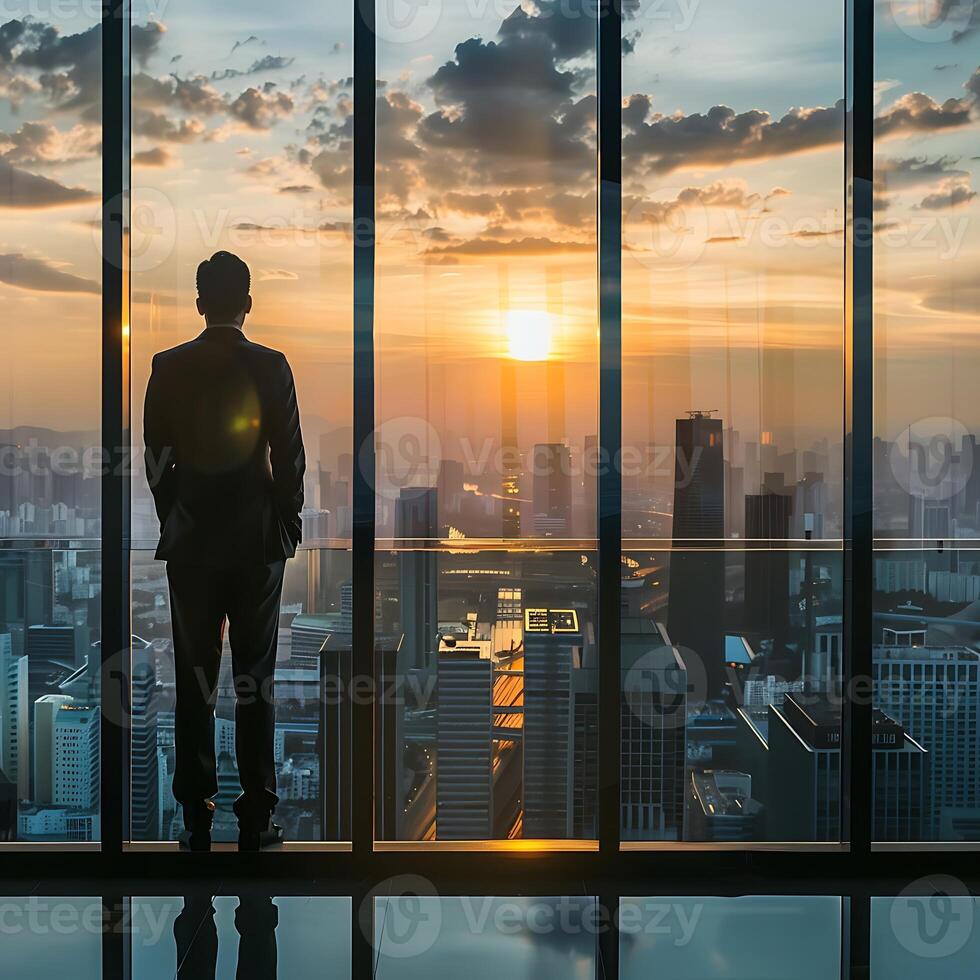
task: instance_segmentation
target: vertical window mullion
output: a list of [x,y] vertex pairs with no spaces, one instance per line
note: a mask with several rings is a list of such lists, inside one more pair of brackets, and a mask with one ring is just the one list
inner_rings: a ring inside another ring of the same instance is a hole
[[[374,743],[374,547],[375,543],[374,452],[375,405],[374,384],[375,143],[375,97],[376,51],[374,2],[354,1],[354,189],[353,238],[354,258],[353,362],[353,450],[356,458],[353,469],[352,602],[352,649],[351,692],[353,726],[351,746],[358,759],[351,767],[352,791],[351,826],[354,867],[360,879],[369,875],[374,841],[375,748]],[[372,945],[370,933],[360,927],[359,901],[351,908],[353,977],[372,976]],[[360,678],[370,678],[372,697],[352,696]]]
[[847,257],[850,316],[846,318],[845,495],[844,672],[846,691],[843,720],[849,744],[842,773],[843,824],[855,863],[864,861],[870,852],[872,829],[872,713],[870,684],[872,672],[873,522],[872,448],[873,432],[873,227],[874,0],[848,0],[846,25],[848,53],[846,61],[848,113],[846,144],[848,215]]
[[[599,331],[600,335],[598,520],[599,576],[599,788],[598,829],[601,864],[616,863],[620,844],[620,705],[620,610],[622,527],[622,484],[619,462],[622,433],[622,260],[621,256],[622,200],[622,12],[620,0],[599,3],[598,74],[598,119],[599,241],[598,245]],[[606,889],[598,897],[609,918],[599,938],[600,975],[605,980],[618,977],[619,939],[613,921],[620,896]]]
[[128,339],[127,243],[129,172],[128,109],[130,9],[126,0],[102,0],[102,110],[103,132],[102,177],[102,408],[101,435],[103,448],[101,569],[101,840],[103,854],[121,854],[124,837],[128,779],[126,725],[129,700],[128,672],[130,636],[129,569],[129,468],[125,463],[129,444]]

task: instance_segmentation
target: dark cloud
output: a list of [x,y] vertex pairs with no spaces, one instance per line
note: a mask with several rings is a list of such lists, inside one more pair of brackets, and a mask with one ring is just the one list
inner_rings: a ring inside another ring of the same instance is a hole
[[923,156],[905,158],[884,158],[879,160],[875,173],[876,186],[883,192],[934,183],[936,180],[968,176],[967,172],[956,168],[957,157],[943,156],[931,160]]
[[948,99],[941,104],[924,93],[912,92],[903,96],[875,119],[875,134],[880,138],[907,133],[930,132],[960,127],[969,124],[972,118],[973,100],[968,98]]
[[133,153],[132,159],[133,165],[145,167],[164,167],[169,165],[173,159],[169,151],[164,147],[155,147],[147,150]]
[[68,187],[46,177],[28,172],[13,166],[6,160],[0,159],[0,207],[31,209],[41,209],[75,205],[95,200],[97,195],[81,188]]
[[256,60],[246,69],[241,70],[230,68],[219,71],[212,72],[211,79],[221,81],[268,71],[281,70],[290,66],[294,63],[295,59],[291,57],[267,55]]
[[[648,95],[631,95],[623,110],[623,156],[647,172],[665,173],[684,168],[717,167],[743,160],[761,160],[842,144],[845,118],[843,99],[829,107],[794,108],[778,119],[760,108],[739,112],[725,105],[716,105],[704,113],[664,115],[655,111]],[[980,69],[963,85],[968,94],[939,103],[922,92],[907,93],[879,114],[875,123],[877,137],[882,138],[909,133],[933,132],[965,126],[974,121],[980,90]]]
[[269,85],[260,89],[250,86],[228,105],[228,114],[253,130],[263,130],[271,128],[279,119],[287,117],[293,112],[294,104],[292,97],[288,93],[274,90]]
[[195,140],[205,132],[206,128],[199,119],[182,119],[178,123],[162,113],[137,107],[132,111],[132,125],[134,134],[156,140],[178,143],[185,143]]
[[494,41],[471,38],[456,46],[454,59],[442,65],[426,82],[440,108],[419,121],[414,138],[430,150],[444,150],[463,155],[472,179],[486,183],[530,183],[527,165],[542,164],[586,173],[592,166],[591,132],[594,127],[595,103],[583,89],[593,57],[595,42],[595,7],[587,0],[573,0],[575,17],[567,11],[569,0],[543,0],[533,15],[518,7],[504,20]]
[[598,10],[597,0],[537,0],[535,14],[529,14],[519,6],[504,20],[497,35],[504,41],[515,41],[540,40],[548,44],[557,59],[565,61],[585,57],[593,53],[596,45]]
[[[222,94],[211,84],[211,79],[201,75],[183,78],[173,74],[167,78],[160,78],[141,72],[133,76],[134,132],[155,139],[177,142],[186,142],[204,134],[205,128],[199,117],[223,115],[254,130],[267,130],[294,111],[294,100],[289,93],[278,91],[274,83],[269,82],[259,87],[249,87],[233,98]],[[167,113],[171,111],[190,114],[191,118],[175,120]]]
[[250,45],[262,43],[256,35],[251,35],[242,41],[236,41],[231,50],[231,54],[233,54],[239,49]]
[[933,211],[953,209],[970,203],[977,197],[977,193],[973,191],[968,181],[956,180],[948,183],[939,189],[929,194],[917,205],[916,209]]
[[792,109],[779,119],[775,119],[766,111],[755,109],[740,113],[725,105],[716,105],[705,113],[665,115],[653,112],[649,96],[635,95],[630,97],[624,110],[623,155],[651,172],[666,173],[683,168],[718,167],[740,160],[762,159],[802,152],[842,143],[844,128],[844,103],[841,99],[832,107]]
[[19,254],[0,255],[0,282],[26,290],[47,292],[100,294],[101,290],[97,282],[64,272],[44,260],[29,258]]

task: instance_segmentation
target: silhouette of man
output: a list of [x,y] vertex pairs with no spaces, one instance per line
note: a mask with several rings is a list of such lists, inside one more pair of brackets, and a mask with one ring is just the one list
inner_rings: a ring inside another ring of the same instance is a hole
[[284,354],[248,341],[242,327],[252,307],[249,269],[239,257],[221,250],[197,267],[197,310],[206,319],[206,329],[192,341],[155,355],[145,401],[144,426],[147,471],[161,528],[156,557],[167,562],[176,670],[174,797],[182,807],[186,831],[180,843],[191,850],[209,850],[217,784],[214,733],[214,712],[224,628],[228,622],[236,700],[236,755],[243,792],[234,805],[239,824],[239,850],[257,850],[280,842],[283,833],[271,820],[277,801],[274,759],[275,710],[273,684],[284,568],[300,541],[305,459],[294,381]]
[[[279,919],[278,908],[269,896],[245,894],[240,896],[235,915],[235,925],[240,937],[236,975],[236,980],[276,980],[278,953],[276,934]],[[177,980],[215,980],[219,945],[213,900],[210,895],[189,895],[184,897],[184,907],[175,922],[174,928],[177,956]]]

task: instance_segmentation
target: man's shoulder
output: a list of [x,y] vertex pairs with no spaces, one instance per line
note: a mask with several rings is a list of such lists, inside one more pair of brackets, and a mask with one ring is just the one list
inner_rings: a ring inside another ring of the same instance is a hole
[[175,346],[158,352],[153,355],[152,362],[152,366],[155,370],[161,368],[165,367],[174,362],[178,362],[191,354],[194,349],[199,345],[199,338],[193,338],[185,342]]
[[289,365],[285,354],[278,350],[255,342],[246,337],[241,348],[246,351],[248,355],[267,369],[277,369],[281,371],[289,371]]

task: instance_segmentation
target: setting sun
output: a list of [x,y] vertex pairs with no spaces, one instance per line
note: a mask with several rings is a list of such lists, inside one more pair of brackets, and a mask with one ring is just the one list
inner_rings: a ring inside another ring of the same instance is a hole
[[508,311],[506,319],[508,342],[508,354],[512,359],[524,361],[543,361],[549,358],[551,351],[551,343],[553,328],[553,316],[545,311],[516,309]]

